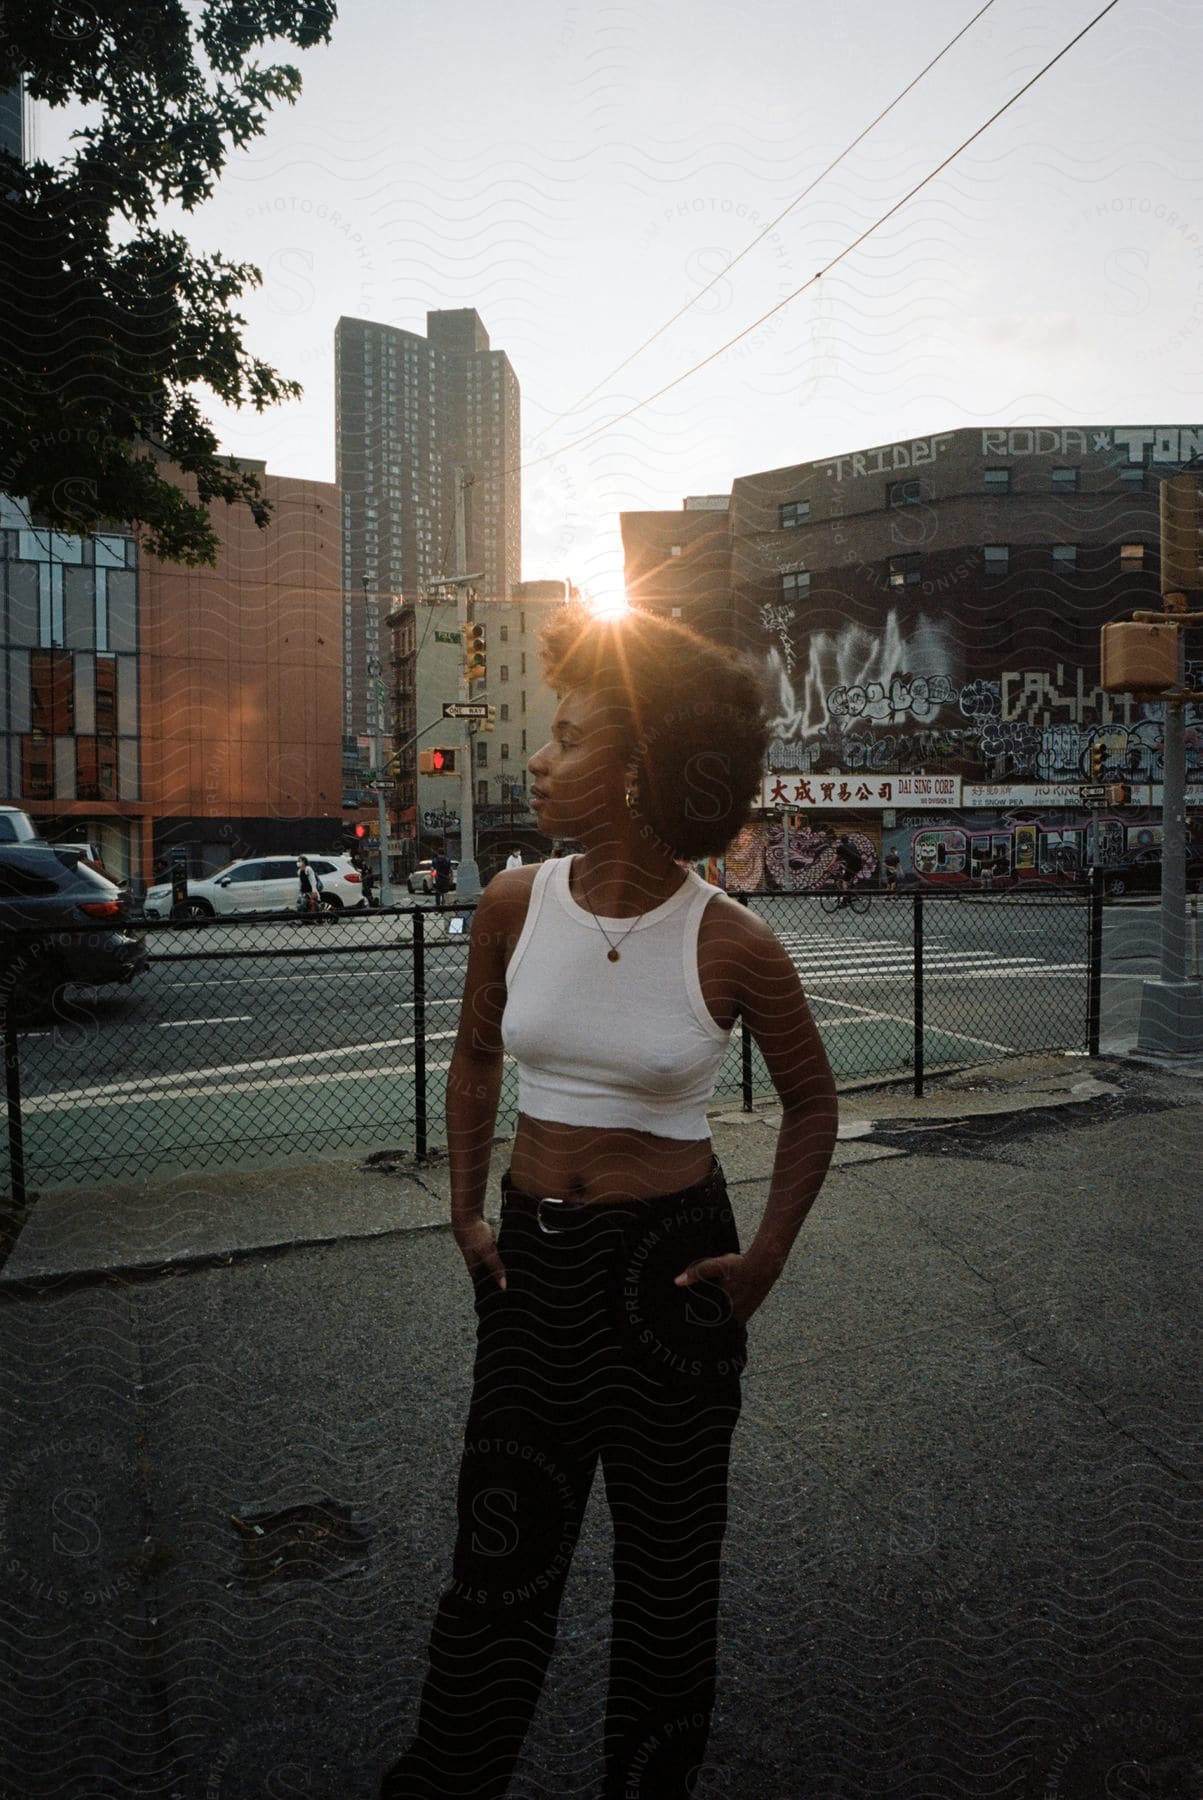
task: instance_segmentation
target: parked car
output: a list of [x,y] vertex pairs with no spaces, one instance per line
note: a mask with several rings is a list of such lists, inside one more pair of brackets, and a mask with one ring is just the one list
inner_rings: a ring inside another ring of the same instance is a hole
[[29,815],[22,809],[5,804],[0,806],[0,845],[20,843],[43,843],[42,839]]
[[[37,842],[0,842],[0,1009],[10,1004],[13,1018],[22,1024],[51,1010],[64,990],[74,984],[100,985],[131,982],[146,963],[147,949],[143,935],[130,928],[128,902],[113,883],[78,861],[69,866],[51,847]],[[21,928],[51,928],[54,936],[26,935]]]
[[[299,896],[297,855],[238,859],[204,879],[188,878],[188,900],[180,907],[173,907],[171,882],[157,884],[148,889],[143,904],[143,914],[148,920],[176,916],[199,918],[256,913],[292,913]],[[364,905],[362,876],[348,855],[301,851],[322,880],[322,904],[330,912]]]
[[[1104,869],[1104,893],[1118,897],[1137,892],[1160,892],[1161,884],[1162,850],[1159,844],[1138,850],[1120,862]],[[1203,853],[1196,847],[1188,845],[1186,857],[1186,891],[1203,891]]]
[[[431,859],[425,859],[417,864],[407,878],[407,884],[410,894],[421,893],[428,895],[434,893],[434,882]],[[452,859],[452,871],[451,892],[456,889],[456,879],[459,863]]]
[[56,840],[52,843],[52,847],[59,856],[67,855],[84,862],[96,872],[110,880],[114,879],[104,864],[99,848],[93,843],[83,840],[75,840],[68,842],[60,842]]

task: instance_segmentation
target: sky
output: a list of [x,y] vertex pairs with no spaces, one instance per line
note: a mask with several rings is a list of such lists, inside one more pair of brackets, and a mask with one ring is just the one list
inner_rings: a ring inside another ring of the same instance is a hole
[[[915,89],[733,269],[732,260],[828,166],[979,10],[983,0],[760,0],[584,5],[583,0],[343,0],[329,47],[274,54],[301,67],[305,90],[226,171],[214,198],[192,214],[163,216],[198,248],[258,264],[264,284],[243,298],[247,347],[305,385],[302,400],[260,415],[207,405],[226,450],[264,459],[275,474],[334,479],[333,331],[343,313],[423,332],[427,309],[475,306],[522,384],[524,578],[567,575],[598,599],[621,588],[620,511],[679,507],[685,495],[725,492],[738,475],[969,425],[1197,423],[1203,415],[1203,130],[1197,105],[1203,13],[1194,0],[1123,0],[999,121],[817,282],[810,279],[895,205],[1101,10],[1104,0],[996,0]],[[39,108],[38,153],[53,160],[74,119]],[[731,350],[712,353],[800,287],[805,289]],[[699,301],[617,375],[611,373],[689,301]],[[705,367],[627,418],[628,409],[709,357]]]

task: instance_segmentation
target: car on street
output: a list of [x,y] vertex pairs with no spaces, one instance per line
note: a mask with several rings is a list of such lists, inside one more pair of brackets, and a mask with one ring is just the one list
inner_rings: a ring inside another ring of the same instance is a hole
[[73,985],[129,984],[142,969],[148,956],[144,935],[131,928],[128,901],[113,883],[80,861],[61,859],[49,845],[28,841],[0,843],[0,1010],[8,1007],[15,1022],[24,1023],[51,1011],[64,990]]
[[42,839],[29,815],[23,809],[4,803],[0,808],[0,845],[23,843],[43,843]]
[[[1137,850],[1124,860],[1103,869],[1104,893],[1118,897],[1141,892],[1161,892],[1162,849],[1159,844]],[[1203,851],[1189,844],[1186,855],[1186,892],[1203,892]]]
[[[208,918],[257,913],[293,913],[300,898],[296,855],[238,859],[203,879],[188,878],[188,901],[173,907],[171,882],[159,883],[148,889],[143,902],[143,915],[150,920],[172,917]],[[363,876],[349,856],[327,852],[297,852],[306,856],[322,882],[322,906],[329,913],[364,905]]]
[[[410,894],[422,893],[428,895],[434,893],[434,880],[431,859],[425,859],[417,864],[407,877],[407,884]],[[452,879],[450,892],[456,889],[456,877],[459,865],[457,860],[452,859]]]

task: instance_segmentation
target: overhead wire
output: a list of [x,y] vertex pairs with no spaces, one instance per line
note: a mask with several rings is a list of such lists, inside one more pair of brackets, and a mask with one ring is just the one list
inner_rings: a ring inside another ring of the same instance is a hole
[[729,263],[624,359],[567,408],[551,419],[543,429],[549,429],[581,408],[695,306],[747,256],[837,168],[953,48],[991,7],[995,0],[986,0],[978,11],[860,132],[773,219],[768,222]]
[[1109,0],[1107,4],[1047,62],[973,132],[875,221],[852,240],[811,277],[731,338],[677,376],[610,419],[553,450],[534,457],[521,465],[523,471],[562,456],[604,434],[656,401],[717,359],[806,292],[876,232],[981,136],[1040,80],[1121,1]]

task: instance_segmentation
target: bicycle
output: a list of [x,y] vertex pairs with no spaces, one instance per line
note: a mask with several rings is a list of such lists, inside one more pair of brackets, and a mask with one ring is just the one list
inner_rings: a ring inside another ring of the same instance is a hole
[[849,910],[857,914],[864,915],[871,911],[872,895],[867,890],[844,886],[833,889],[820,892],[820,909],[828,915],[841,910]]

